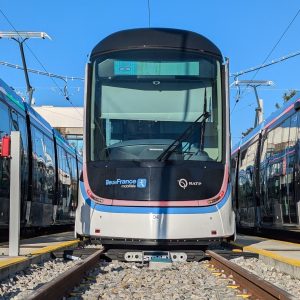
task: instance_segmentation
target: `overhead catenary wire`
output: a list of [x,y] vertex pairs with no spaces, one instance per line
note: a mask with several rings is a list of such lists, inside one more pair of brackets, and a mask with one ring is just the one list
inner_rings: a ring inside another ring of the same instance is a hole
[[[251,80],[253,80],[261,69],[274,64],[276,63],[273,63],[265,64],[266,62],[277,47],[281,41],[288,31],[291,26],[298,16],[300,12],[300,8],[296,13],[283,32],[275,44],[269,52],[264,60],[260,66],[252,68],[254,70],[248,69],[246,73],[245,70],[243,74],[247,73],[251,72],[256,71],[254,75],[252,76]],[[244,94],[248,86],[246,86],[242,92],[239,92],[239,98],[236,99],[236,104],[239,100]],[[298,53],[299,52],[292,54],[288,57],[284,59],[279,60],[278,62],[294,57],[300,54],[300,52]],[[242,75],[241,73],[240,75],[235,75],[234,77],[235,82],[237,78],[237,77],[241,75]],[[231,113],[233,113],[234,108],[235,110],[236,105],[235,105]]]
[[[80,113],[71,100],[68,95],[66,86],[65,85],[64,90],[60,87],[54,79],[55,78],[51,77],[50,78],[52,81],[57,87],[66,100],[71,104],[76,111],[80,114]],[[49,73],[46,69],[45,67],[37,56],[29,46],[29,44],[28,46],[25,40],[24,43],[28,49],[37,61],[41,66],[45,73]],[[9,19],[1,9],[0,7],[0,12],[15,32],[22,38],[19,34],[18,30],[15,27]],[[65,79],[61,78],[60,79],[64,80],[67,85],[67,81]]]
[[[300,51],[298,51],[279,58],[271,61],[272,62],[265,63],[265,64],[253,67],[234,73],[230,74],[230,77],[234,77],[234,79],[235,81],[237,77],[248,73],[253,72],[259,69],[265,68],[289,59],[297,56],[300,55]],[[240,88],[241,87],[237,86],[237,92],[235,98],[235,103],[233,108],[230,113],[230,115],[233,113],[239,100],[243,94],[244,95],[245,94],[245,90],[249,87],[247,85],[245,89],[244,88],[242,95],[241,95]],[[293,88],[295,89],[271,89],[274,90],[280,90],[284,91],[293,90],[300,90],[297,88]],[[230,86],[230,88],[234,88],[231,86],[235,83],[233,82]]]
[[[71,81],[78,80],[83,81],[84,79],[83,77],[67,76],[60,75],[52,73],[42,71],[38,70],[32,69],[27,68],[28,72],[34,73],[34,74],[46,76],[61,79],[66,81],[69,80],[73,80]],[[13,64],[8,62],[0,61],[0,65],[6,66],[11,68],[20,69],[18,70],[23,70],[25,69],[21,66],[16,64]]]
[[[277,47],[289,29],[299,14],[300,12],[300,8],[295,15],[286,28],[276,43],[266,57],[262,63],[261,66],[263,66]],[[260,70],[262,68],[258,68],[253,76],[252,80],[254,79]]]
[[276,64],[294,57],[300,55],[300,51],[298,51],[279,58],[271,61],[272,62],[265,63],[261,65],[249,68],[245,70],[230,74],[230,77],[235,77],[235,78],[239,76],[265,68],[270,66]]

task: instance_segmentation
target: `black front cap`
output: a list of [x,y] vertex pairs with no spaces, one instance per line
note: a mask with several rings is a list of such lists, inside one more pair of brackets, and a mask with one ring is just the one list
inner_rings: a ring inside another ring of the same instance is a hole
[[222,163],[210,162],[174,162],[170,161],[164,162],[89,162],[87,166],[89,184],[94,194],[100,197],[111,199],[128,200],[155,200],[159,201],[166,200],[198,200],[210,198],[217,195],[220,190],[222,184],[224,173],[224,166]]

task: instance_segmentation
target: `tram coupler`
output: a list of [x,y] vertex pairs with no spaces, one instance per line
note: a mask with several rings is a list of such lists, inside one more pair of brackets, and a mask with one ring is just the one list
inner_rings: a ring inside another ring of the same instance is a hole
[[124,257],[125,261],[130,262],[143,262],[141,263],[149,262],[154,259],[164,259],[169,260],[173,262],[183,262],[187,261],[187,254],[183,252],[179,252],[161,251],[134,251],[130,252],[125,252]]

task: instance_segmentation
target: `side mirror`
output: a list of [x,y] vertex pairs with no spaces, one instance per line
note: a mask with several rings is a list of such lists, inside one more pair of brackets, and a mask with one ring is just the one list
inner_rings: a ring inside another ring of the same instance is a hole
[[297,111],[300,109],[300,102],[298,101],[294,103],[294,110]]

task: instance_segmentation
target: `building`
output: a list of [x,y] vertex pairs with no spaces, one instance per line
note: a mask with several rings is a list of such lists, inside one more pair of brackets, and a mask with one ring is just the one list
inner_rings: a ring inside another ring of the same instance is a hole
[[69,142],[72,145],[82,154],[83,148],[83,107],[65,107],[43,106],[33,106],[34,109],[50,123],[52,127],[56,128]]

